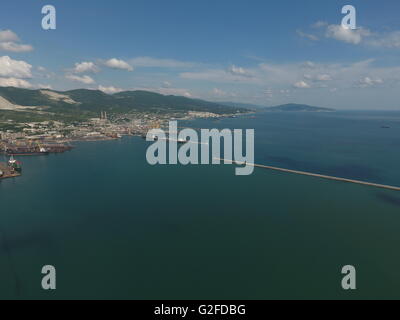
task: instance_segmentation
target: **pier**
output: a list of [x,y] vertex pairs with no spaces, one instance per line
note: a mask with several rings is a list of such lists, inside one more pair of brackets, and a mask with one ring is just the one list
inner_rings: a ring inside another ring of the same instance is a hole
[[216,158],[215,159],[228,163],[240,165],[246,165],[265,169],[288,173],[301,175],[314,177],[324,179],[343,182],[356,184],[373,187],[378,188],[391,190],[400,191],[400,187],[379,184],[363,181],[331,176],[313,173],[301,171],[287,169],[276,167],[264,165],[248,163],[237,161],[230,160],[226,159]]
[[40,155],[47,155],[51,153],[63,153],[72,150],[73,146],[56,143],[45,143],[41,144],[37,143],[19,143],[17,144],[3,143],[1,149],[3,150],[1,152],[7,155],[29,156]]
[[9,167],[6,163],[0,162],[0,170],[3,174],[1,175],[0,173],[0,180],[3,179],[9,178],[18,177],[21,175],[19,172],[16,172]]

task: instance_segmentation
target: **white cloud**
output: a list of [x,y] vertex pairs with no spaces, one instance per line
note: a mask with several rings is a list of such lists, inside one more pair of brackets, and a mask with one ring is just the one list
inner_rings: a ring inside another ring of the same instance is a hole
[[297,31],[296,29],[296,33],[301,37],[306,38],[313,41],[317,41],[320,39],[315,35],[306,33],[298,29]]
[[36,87],[39,89],[46,89],[51,90],[53,89],[51,85],[47,84],[38,84]]
[[344,28],[340,25],[327,25],[325,36],[328,38],[332,38],[341,41],[356,45],[363,44],[372,47],[382,47],[392,49],[400,48],[400,31],[395,31],[383,33],[381,32],[371,32],[370,30],[361,27],[354,30]]
[[269,88],[268,87],[265,91],[264,89],[264,94],[268,99],[272,99],[273,97],[273,90]]
[[220,89],[216,88],[213,89],[213,94],[217,96],[226,96],[227,94],[226,92]]
[[193,97],[192,93],[188,90],[183,88],[149,88],[147,87],[143,88],[139,87],[132,90],[140,90],[154,92],[164,95],[169,95],[184,96],[189,98]]
[[163,88],[171,88],[172,86],[171,82],[167,81],[164,81],[162,85]]
[[33,50],[33,48],[31,45],[17,44],[19,43],[9,42],[0,42],[0,50],[4,51],[17,52],[28,52]]
[[182,79],[201,80],[214,82],[233,83],[251,83],[255,84],[259,82],[259,79],[255,78],[249,70],[232,66],[228,70],[214,69],[210,69],[202,71],[192,72],[184,72],[179,75]]
[[299,36],[307,38],[311,40],[319,40],[319,36],[325,35],[326,38],[334,39],[340,41],[355,45],[364,44],[372,46],[400,47],[400,31],[384,34],[374,33],[367,29],[362,27],[357,27],[359,28],[353,30],[348,28],[345,28],[341,25],[336,25],[332,24],[330,25],[326,22],[322,21],[318,21],[311,27],[318,30],[316,30],[316,34],[310,34],[303,32],[299,30],[296,31]]
[[228,70],[231,74],[235,75],[244,76],[250,76],[250,73],[245,69],[241,67],[238,67],[234,65],[231,65]]
[[19,40],[17,34],[10,30],[1,30],[0,33],[0,42],[4,42],[11,41],[18,42]]
[[94,79],[87,75],[79,76],[68,74],[70,75],[66,75],[66,79],[77,82],[80,82],[84,84],[91,84],[95,83]]
[[304,74],[304,78],[311,81],[331,81],[332,79],[332,77],[328,74],[318,74],[312,75],[308,74]]
[[310,88],[310,86],[307,82],[303,81],[300,81],[295,83],[292,85],[296,88],[298,88],[305,89]]
[[184,79],[197,80],[213,81],[218,82],[226,82],[231,81],[233,80],[227,72],[223,70],[215,69],[212,69],[208,70],[192,72],[186,72],[180,73],[180,77]]
[[237,97],[237,94],[234,92],[228,92],[219,88],[214,88],[211,92],[211,94],[215,97],[223,98],[224,99],[229,98],[233,98]]
[[319,74],[321,75],[317,75],[316,80],[319,81],[331,81],[332,79],[330,75],[328,74]]
[[394,48],[400,48],[400,31],[395,31],[390,33],[382,34],[377,34],[373,39],[369,39],[367,42],[368,45],[379,47]]
[[303,68],[310,69],[314,69],[316,66],[316,64],[310,61],[307,61],[303,63],[302,66]]
[[108,60],[104,63],[104,64],[108,67],[115,69],[127,70],[128,71],[133,71],[134,69],[130,64],[123,60],[115,59],[117,58],[113,58]]
[[171,68],[188,68],[192,67],[197,64],[195,64],[190,62],[184,62],[172,59],[160,59],[149,57],[137,57],[130,60],[129,61],[130,64],[136,67],[150,67]]
[[0,31],[0,51],[21,52],[25,52],[32,51],[33,47],[30,45],[23,44],[17,43],[21,41],[20,40],[18,36],[13,31],[9,30],[4,30]]
[[189,90],[181,88],[160,88],[155,90],[157,92],[164,95],[171,95],[184,96],[190,98],[192,97],[192,93]]
[[95,73],[100,71],[100,69],[92,62],[82,62],[80,63],[75,63],[75,66],[73,70],[74,73],[81,73],[90,72]]
[[318,21],[311,26],[314,28],[321,28],[326,26],[329,24],[325,21]]
[[100,85],[98,86],[98,90],[103,91],[103,92],[108,94],[112,94],[124,91],[124,89],[119,88],[112,86],[107,87]]
[[12,78],[14,77],[8,78],[4,78],[0,77],[0,86],[3,87],[11,87],[26,88],[30,88],[33,86],[27,81],[22,79]]
[[21,78],[31,78],[32,76],[31,70],[32,66],[24,61],[20,61],[11,59],[9,56],[3,56],[1,57],[0,58],[0,76],[2,77]]
[[[381,66],[375,65],[375,59],[368,59],[351,63],[320,63],[311,61],[295,63],[286,63],[278,64],[268,63],[263,63],[245,70],[253,76],[247,77],[239,75],[235,75],[225,69],[210,69],[181,73],[180,77],[184,79],[204,81],[205,84],[229,84],[236,87],[241,85],[242,89],[235,89],[236,94],[241,94],[253,92],[249,97],[255,97],[256,93],[265,88],[269,88],[275,92],[292,88],[305,89],[313,88],[312,89],[321,91],[325,88],[328,92],[332,87],[342,91],[345,89],[352,89],[356,84],[365,86],[369,84],[367,76],[374,81],[374,87],[384,87],[388,88],[400,85],[400,66]],[[212,88],[222,88],[213,85],[208,92],[214,96],[219,93]],[[359,82],[360,79],[364,79],[365,84]],[[274,95],[274,98],[278,99],[278,95]],[[379,79],[385,79],[380,83]],[[266,92],[267,97],[270,92]]]
[[369,77],[364,77],[358,81],[357,86],[363,88],[369,87],[381,84],[385,83],[384,82],[382,79],[378,78],[374,79]]
[[331,38],[353,44],[360,44],[363,39],[363,37],[372,35],[371,34],[369,30],[361,28],[354,30],[347,28],[342,27],[344,26],[338,25],[329,25],[327,28],[326,33],[326,37]]
[[329,24],[323,21],[319,21],[312,25],[314,33],[306,33],[301,30],[296,30],[297,34],[302,37],[307,38],[314,41],[319,40],[322,36],[339,41],[355,45],[363,45],[369,47],[374,47],[392,49],[400,49],[400,30],[385,32],[372,31],[363,27],[359,27],[353,30],[339,25]]

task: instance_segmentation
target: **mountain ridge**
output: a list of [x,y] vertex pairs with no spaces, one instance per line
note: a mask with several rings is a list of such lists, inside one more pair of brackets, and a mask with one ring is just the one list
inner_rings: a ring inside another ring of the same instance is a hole
[[327,111],[325,112],[332,111],[337,111],[331,108],[311,106],[306,104],[302,104],[290,103],[274,106],[264,106],[255,104],[247,103],[238,103],[230,101],[226,102],[219,102],[222,104],[233,107],[244,108],[249,109],[255,111],[290,111],[295,112],[306,111],[310,112]]
[[271,107],[266,107],[262,108],[263,111],[278,112],[333,112],[337,110],[330,108],[319,107],[303,104],[287,103],[289,104],[285,104]]
[[19,106],[28,106],[55,113],[63,113],[80,112],[89,115],[97,114],[101,111],[117,113],[128,113],[133,111],[144,112],[164,113],[169,112],[185,112],[189,111],[208,112],[218,114],[225,114],[244,113],[250,111],[246,109],[230,107],[225,105],[198,99],[193,99],[181,96],[165,95],[149,91],[128,91],[112,94],[108,94],[99,90],[79,89],[64,91],[60,91],[48,89],[26,89],[11,87],[0,87],[0,96],[11,104]]

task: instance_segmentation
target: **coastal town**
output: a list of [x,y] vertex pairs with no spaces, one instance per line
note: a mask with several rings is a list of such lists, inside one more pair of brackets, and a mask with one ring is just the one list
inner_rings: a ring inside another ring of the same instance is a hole
[[7,157],[11,157],[7,163],[0,162],[0,179],[20,176],[22,170],[19,166],[19,163],[13,157],[24,156],[47,155],[53,153],[62,153],[73,149],[73,141],[89,141],[110,140],[119,139],[125,135],[145,137],[148,131],[152,129],[165,127],[170,120],[191,120],[197,118],[218,118],[224,116],[233,116],[231,115],[224,115],[207,112],[200,112],[190,111],[186,113],[167,113],[163,114],[147,113],[131,113],[128,115],[108,115],[106,111],[101,111],[98,118],[92,118],[85,122],[66,123],[59,121],[51,121],[20,123],[13,123],[9,120],[9,125],[13,124],[12,129],[8,129],[4,131],[0,131],[0,152]]

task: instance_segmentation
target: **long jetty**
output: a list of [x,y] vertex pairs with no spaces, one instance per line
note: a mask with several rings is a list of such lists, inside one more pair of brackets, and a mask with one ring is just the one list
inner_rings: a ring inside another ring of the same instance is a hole
[[385,189],[400,191],[400,187],[393,186],[373,183],[369,182],[351,179],[344,178],[325,175],[307,172],[276,167],[258,164],[249,163],[238,161],[228,160],[230,159],[214,158],[216,159],[228,163],[240,165],[246,165],[266,169],[288,173],[301,175],[308,176],[325,179],[330,180],[339,181],[343,182],[356,184]]

